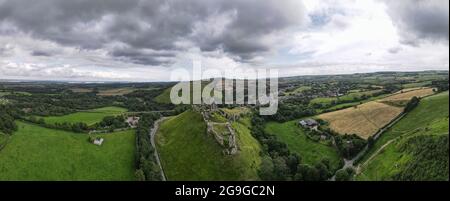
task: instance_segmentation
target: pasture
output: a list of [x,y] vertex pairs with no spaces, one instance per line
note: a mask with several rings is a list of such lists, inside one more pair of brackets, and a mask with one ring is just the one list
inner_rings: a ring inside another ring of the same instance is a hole
[[8,143],[0,152],[0,180],[49,180],[53,181],[62,180],[134,180],[135,148],[135,135],[133,130],[101,135],[96,135],[105,139],[104,143],[101,147],[88,142],[88,135],[80,134],[45,128],[39,126],[18,121],[18,131],[14,133]]
[[337,150],[331,146],[328,146],[314,141],[310,139],[305,135],[304,130],[297,125],[297,120],[293,121],[283,123],[273,122],[268,122],[265,126],[265,131],[276,136],[278,140],[287,144],[289,150],[296,153],[301,156],[303,162],[310,165],[314,165],[324,159],[328,159],[330,162],[332,170],[337,170],[341,165],[341,158]]
[[109,116],[114,116],[122,114],[127,111],[126,109],[118,107],[103,107],[105,108],[100,108],[84,111],[62,116],[58,116],[44,117],[45,122],[49,124],[60,123],[76,123],[80,122],[85,123],[88,125],[92,125],[101,121],[104,117]]
[[126,88],[118,88],[110,89],[100,90],[98,94],[96,95],[103,96],[120,96],[128,94],[136,90],[132,88],[124,87]]

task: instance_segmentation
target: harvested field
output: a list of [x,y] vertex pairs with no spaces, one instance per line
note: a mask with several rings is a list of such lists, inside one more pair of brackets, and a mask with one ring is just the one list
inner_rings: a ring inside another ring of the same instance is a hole
[[415,88],[414,90],[408,89],[403,90],[394,94],[394,95],[386,97],[387,98],[381,99],[384,101],[396,101],[407,100],[409,101],[412,97],[416,96],[417,97],[422,97],[431,95],[434,93],[432,88]]
[[397,107],[374,101],[373,101],[358,106],[337,111],[323,114],[317,117],[328,122],[331,129],[336,132],[340,134],[355,134],[365,139],[373,135],[381,128],[388,123],[402,112],[404,108]]
[[322,119],[328,122],[331,129],[340,134],[356,134],[365,139],[373,135],[381,128],[387,124],[402,112],[404,107],[413,96],[422,97],[430,95],[434,93],[432,88],[415,88],[417,89],[400,92],[379,100],[366,103],[354,107],[319,115],[318,118]]
[[432,88],[415,88],[413,89],[406,89],[395,93],[395,94],[379,100],[379,102],[385,103],[393,106],[402,107],[406,106],[406,104],[410,101],[412,97],[416,96],[417,97],[423,97],[431,95],[434,93]]

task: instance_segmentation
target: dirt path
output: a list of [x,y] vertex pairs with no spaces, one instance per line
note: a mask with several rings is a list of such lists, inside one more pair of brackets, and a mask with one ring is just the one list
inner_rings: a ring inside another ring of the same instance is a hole
[[155,141],[154,139],[159,128],[161,122],[162,122],[168,118],[169,117],[163,117],[154,122],[154,125],[150,132],[151,141],[151,145],[152,145],[155,151],[154,152],[155,157],[158,165],[160,167],[162,180],[165,181],[166,181],[166,177],[161,163],[159,154],[157,150],[157,145],[156,147]]

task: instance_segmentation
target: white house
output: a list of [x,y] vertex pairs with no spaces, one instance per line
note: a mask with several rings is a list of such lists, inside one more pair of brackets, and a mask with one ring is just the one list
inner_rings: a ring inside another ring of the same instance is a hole
[[96,139],[95,139],[93,143],[96,145],[101,146],[104,140],[103,138],[98,138]]

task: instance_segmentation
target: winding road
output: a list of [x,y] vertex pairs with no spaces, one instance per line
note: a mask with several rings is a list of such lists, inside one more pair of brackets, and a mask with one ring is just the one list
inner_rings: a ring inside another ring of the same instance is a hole
[[151,144],[153,147],[155,151],[154,152],[155,157],[158,165],[159,165],[161,171],[161,175],[162,181],[166,181],[166,177],[161,163],[159,153],[158,153],[156,144],[154,139],[159,128],[161,122],[167,119],[169,117],[163,117],[154,122],[153,128],[151,128],[150,134],[151,140]]

